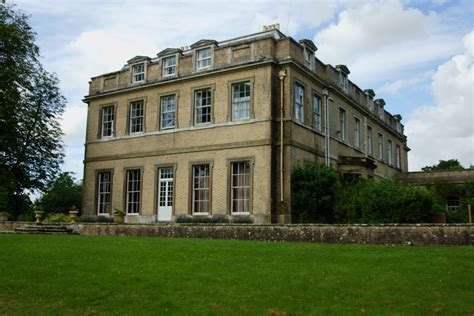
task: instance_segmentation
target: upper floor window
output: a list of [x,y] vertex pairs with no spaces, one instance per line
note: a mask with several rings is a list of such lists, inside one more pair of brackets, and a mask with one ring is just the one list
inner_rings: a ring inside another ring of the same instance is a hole
[[393,144],[391,140],[388,140],[387,145],[388,164],[391,165],[393,164]]
[[250,82],[244,82],[232,84],[232,120],[237,120],[250,118],[250,105],[251,89]]
[[161,106],[161,125],[160,123],[161,129],[175,128],[176,107],[176,96],[174,95],[168,95],[170,96],[165,96],[161,97],[161,102],[160,100]]
[[210,123],[211,121],[212,105],[212,101],[211,88],[204,89],[198,90],[194,92],[195,104],[195,111],[194,115],[195,119],[195,124],[199,124]]
[[379,133],[378,136],[378,157],[380,160],[384,160],[384,139],[383,134]]
[[397,145],[396,148],[396,155],[395,159],[396,167],[400,169],[401,167],[401,151],[400,146]]
[[373,153],[373,141],[372,128],[369,126],[367,126],[367,150],[366,150],[368,155],[372,155]]
[[339,108],[339,139],[343,141],[346,139],[346,112],[343,108]]
[[296,82],[295,87],[295,119],[303,124],[304,120],[304,87]]
[[164,58],[163,60],[162,69],[162,73],[163,77],[175,75],[176,73],[176,56],[171,56],[173,57]]
[[355,118],[354,121],[354,146],[358,148],[360,148],[361,130],[361,121],[357,118]]
[[197,50],[196,53],[196,68],[198,69],[202,69],[207,68],[211,66],[212,59],[211,52],[211,48],[204,48],[206,49]]
[[143,63],[141,64],[133,65],[132,68],[132,83],[136,83],[144,81],[145,77],[145,64]]
[[138,101],[133,101],[130,103],[129,124],[129,134],[131,134],[143,132],[144,128],[144,101],[142,100],[136,100]]
[[315,95],[313,97],[313,124],[315,129],[319,131],[321,131],[321,99],[319,96]]
[[114,121],[115,119],[114,106],[110,105],[112,106],[106,106],[101,108],[101,137],[103,138],[108,137],[112,137],[114,132]]

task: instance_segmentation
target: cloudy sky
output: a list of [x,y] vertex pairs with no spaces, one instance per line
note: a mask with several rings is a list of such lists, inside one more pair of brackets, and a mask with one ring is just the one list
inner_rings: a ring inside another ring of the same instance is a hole
[[318,47],[317,57],[326,63],[347,65],[351,71],[350,79],[363,89],[373,88],[379,98],[385,99],[387,110],[393,114],[401,114],[411,150],[409,154],[409,168],[413,171],[442,159],[458,158],[466,168],[474,163],[474,1],[425,0],[421,1],[396,0],[370,1],[258,1],[214,1],[80,0],[72,1],[50,0],[7,0],[31,16],[30,23],[37,33],[37,43],[41,49],[42,61],[48,70],[56,73],[61,82],[61,89],[69,102],[63,120],[67,156],[62,169],[75,172],[78,178],[82,177],[83,146],[85,135],[86,106],[81,100],[87,93],[89,77],[120,69],[127,60],[136,55],[154,56],[164,48],[187,46],[203,38],[213,38],[219,41],[259,31],[264,24],[280,23],[282,32],[298,40],[302,38],[312,39]]

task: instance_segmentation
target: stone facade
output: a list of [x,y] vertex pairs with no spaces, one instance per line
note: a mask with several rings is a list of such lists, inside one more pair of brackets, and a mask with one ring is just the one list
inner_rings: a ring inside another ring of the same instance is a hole
[[[172,220],[181,215],[249,215],[256,223],[291,222],[290,183],[292,166],[307,160],[330,164],[345,173],[356,173],[363,177],[390,178],[407,169],[407,147],[400,116],[385,112],[383,99],[374,100],[373,90],[362,90],[346,78],[350,72],[345,65],[333,66],[324,64],[315,57],[316,47],[310,40],[297,41],[274,29],[226,41],[201,40],[187,48],[162,50],[155,58],[140,56],[133,57],[121,70],[91,78],[89,94],[84,100],[88,107],[84,181],[83,215],[111,214],[114,207],[127,211],[126,222],[152,222],[160,219],[160,213],[172,212],[164,220]],[[170,177],[163,180],[164,169]],[[368,137],[368,128],[372,129],[372,137]]]

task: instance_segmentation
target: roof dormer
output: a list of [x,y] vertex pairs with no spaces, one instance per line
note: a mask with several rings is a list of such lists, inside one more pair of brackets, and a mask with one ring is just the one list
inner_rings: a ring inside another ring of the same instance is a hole
[[347,76],[351,73],[346,65],[336,65],[336,69],[339,73],[339,84],[343,91],[346,92],[348,91],[348,80]]
[[384,107],[386,103],[385,102],[383,99],[377,99],[374,101],[377,106],[378,106],[378,117],[382,120],[384,120]]
[[202,39],[197,42],[196,42],[190,46],[192,48],[190,49],[195,49],[203,47],[212,46],[217,46],[218,42],[214,40],[210,39]]
[[146,81],[146,77],[147,65],[151,60],[151,58],[146,56],[136,56],[131,59],[127,61],[127,63],[130,67],[131,74],[130,76],[131,78],[130,83],[132,84],[136,84],[143,83]]
[[201,71],[205,70],[212,69],[214,65],[214,50],[217,45],[217,41],[209,39],[203,39],[191,45],[191,48],[193,52],[193,62],[195,66],[195,71]]
[[314,58],[314,54],[317,50],[317,48],[313,41],[312,41],[308,39],[303,39],[299,41],[300,44],[303,48],[304,61],[304,65],[311,70],[314,70],[314,66],[315,62]]

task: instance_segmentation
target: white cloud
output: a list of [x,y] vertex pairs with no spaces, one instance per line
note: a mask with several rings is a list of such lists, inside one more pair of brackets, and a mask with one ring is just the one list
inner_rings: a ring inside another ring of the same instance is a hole
[[315,35],[315,43],[320,48],[317,54],[324,62],[334,64],[347,64],[351,71],[351,79],[360,85],[369,87],[376,82],[398,79],[404,71],[410,72],[418,66],[443,59],[456,53],[459,49],[459,37],[443,30],[441,19],[436,13],[432,12],[425,14],[420,10],[408,7],[405,3],[396,0],[388,1],[374,1],[352,6],[339,13],[337,21]]
[[432,78],[432,91],[435,101],[434,105],[421,107],[414,110],[405,126],[406,131],[412,151],[409,156],[410,170],[418,170],[423,166],[437,163],[441,159],[459,159],[466,167],[474,163],[474,53],[474,31],[464,36],[465,54],[454,56],[451,60],[440,66]]
[[419,88],[420,85],[425,85],[431,78],[434,72],[430,71],[424,73],[413,76],[409,78],[400,79],[392,82],[385,83],[381,88],[377,89],[377,92],[381,94],[385,93],[390,94],[395,94],[399,93],[402,89]]

